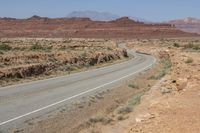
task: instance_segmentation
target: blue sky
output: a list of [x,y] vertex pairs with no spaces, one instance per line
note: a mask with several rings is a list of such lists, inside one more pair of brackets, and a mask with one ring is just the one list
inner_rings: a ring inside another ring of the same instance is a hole
[[188,17],[188,16],[200,18],[200,0],[0,0],[0,17],[9,17],[26,18],[35,15],[51,17],[64,17],[69,13],[73,11],[77,11],[92,10],[97,11],[108,12],[113,13],[118,15],[129,16],[137,17],[152,21],[162,21],[180,18]]

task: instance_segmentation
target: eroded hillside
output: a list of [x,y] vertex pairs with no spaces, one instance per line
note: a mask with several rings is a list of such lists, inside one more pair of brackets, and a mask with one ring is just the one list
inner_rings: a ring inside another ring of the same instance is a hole
[[23,80],[30,79],[28,80],[44,77],[49,77],[71,73],[75,71],[79,71],[82,69],[87,69],[94,65],[101,64],[105,62],[110,62],[128,57],[126,50],[117,47],[116,41],[107,40],[101,39],[2,39],[0,42],[0,81],[1,85],[4,85]]

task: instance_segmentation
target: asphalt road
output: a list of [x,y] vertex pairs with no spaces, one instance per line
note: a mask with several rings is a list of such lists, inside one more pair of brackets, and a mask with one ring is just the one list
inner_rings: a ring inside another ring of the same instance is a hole
[[[128,53],[134,55],[135,58],[125,62],[105,67],[87,71],[74,74],[45,80],[35,81],[28,83],[0,88],[0,131],[4,131],[17,125],[17,124],[21,124],[25,121],[34,117],[40,116],[47,113],[52,110],[56,108],[74,100],[81,97],[91,95],[99,91],[111,88],[123,81],[128,79],[138,73],[148,69],[156,62],[155,58],[150,55],[143,54],[137,53],[133,50],[128,50]],[[122,43],[120,46],[126,48]]]

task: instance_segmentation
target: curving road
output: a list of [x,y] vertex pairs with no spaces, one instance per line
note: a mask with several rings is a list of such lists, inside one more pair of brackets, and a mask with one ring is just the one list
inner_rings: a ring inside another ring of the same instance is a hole
[[140,72],[150,68],[156,61],[155,58],[149,55],[138,53],[133,50],[127,49],[123,43],[118,46],[126,48],[129,54],[134,55],[135,58],[125,62],[105,67],[87,71],[65,76],[38,81],[17,85],[5,87],[0,88],[0,131],[7,129],[22,123],[27,120],[34,117],[40,116],[49,112],[76,99],[86,96],[94,94],[96,92],[112,88],[118,84],[122,81],[127,79],[135,75]]

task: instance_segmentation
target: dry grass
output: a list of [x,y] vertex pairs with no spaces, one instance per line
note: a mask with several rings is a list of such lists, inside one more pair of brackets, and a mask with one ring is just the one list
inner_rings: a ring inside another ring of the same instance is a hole
[[162,66],[163,66],[161,70],[155,75],[152,76],[147,79],[152,80],[158,80],[165,76],[170,70],[171,66],[172,66],[170,58],[166,58],[168,59],[163,59],[161,62]]
[[113,121],[112,119],[101,114],[97,114],[97,115],[91,118],[90,118],[88,122],[89,122],[89,124],[101,123],[105,125],[108,124]]
[[185,62],[186,63],[191,64],[189,63],[193,63],[193,59],[190,57],[189,56]]

